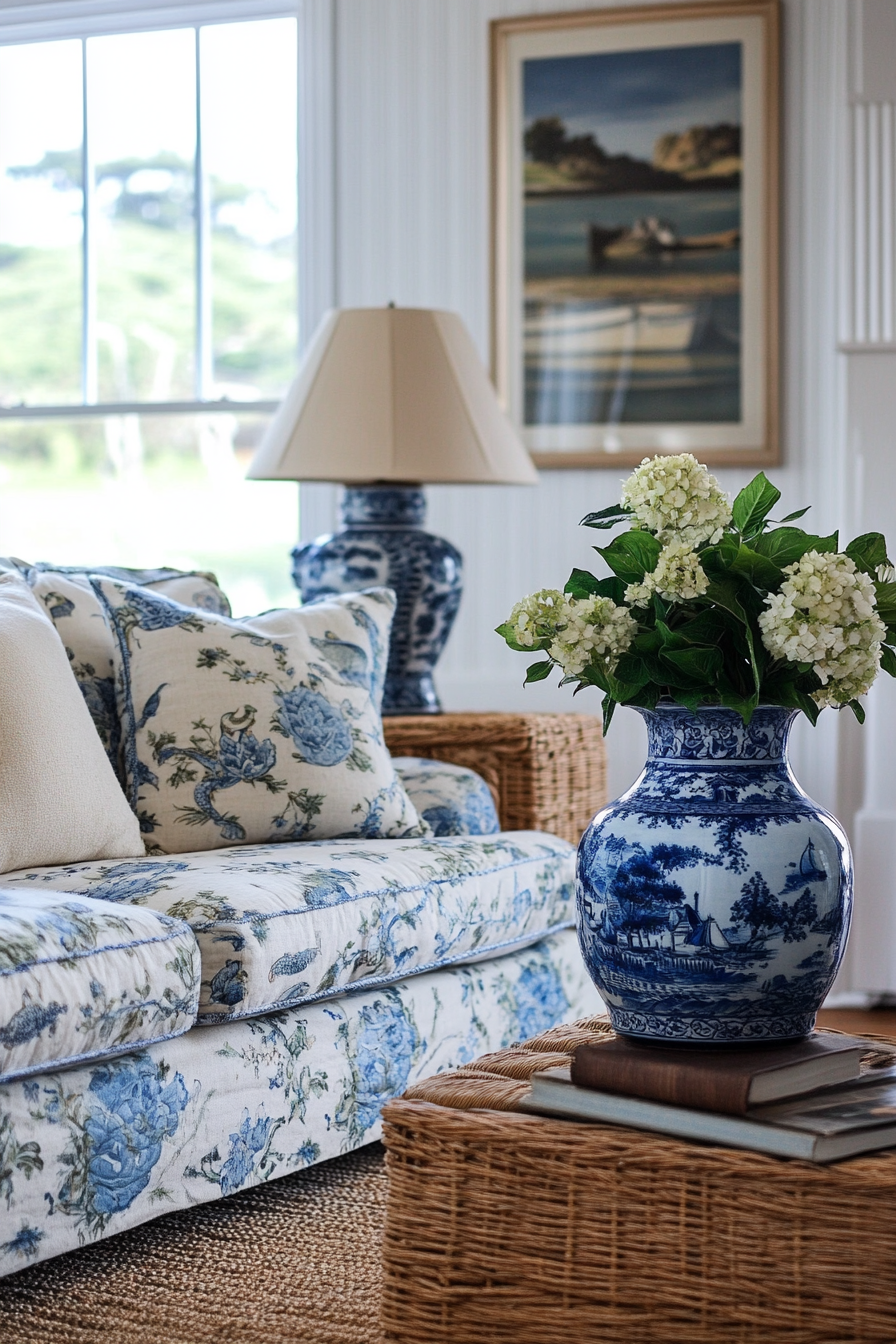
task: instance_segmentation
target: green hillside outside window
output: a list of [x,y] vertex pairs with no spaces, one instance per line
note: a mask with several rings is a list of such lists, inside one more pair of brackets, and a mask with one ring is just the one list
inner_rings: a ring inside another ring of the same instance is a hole
[[293,600],[283,551],[295,537],[295,488],[243,483],[242,473],[266,420],[295,372],[297,349],[296,20],[291,17],[4,45],[0,27],[0,552],[65,562],[217,565],[225,582],[243,586],[243,608]]

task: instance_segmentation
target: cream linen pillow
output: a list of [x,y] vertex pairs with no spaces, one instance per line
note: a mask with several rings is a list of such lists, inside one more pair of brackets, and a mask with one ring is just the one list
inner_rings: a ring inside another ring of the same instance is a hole
[[183,606],[155,592],[96,576],[91,581],[116,635],[114,659],[129,800],[152,851],[175,853],[278,841],[419,836],[431,834],[402,785],[384,741],[380,709],[395,596],[387,588],[337,595],[298,609],[277,610],[239,621]]
[[62,642],[23,578],[0,572],[0,837],[0,871],[144,854],[138,823],[117,781],[71,669]]

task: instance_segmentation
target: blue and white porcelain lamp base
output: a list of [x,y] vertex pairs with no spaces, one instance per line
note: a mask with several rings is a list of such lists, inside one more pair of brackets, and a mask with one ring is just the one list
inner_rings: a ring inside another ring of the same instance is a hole
[[422,488],[416,485],[373,484],[346,488],[341,508],[342,530],[293,550],[293,577],[304,603],[326,595],[377,586],[392,587],[397,597],[382,709],[384,715],[440,713],[441,709],[432,673],[453,625],[462,593],[462,557],[452,543],[423,531],[427,503]]

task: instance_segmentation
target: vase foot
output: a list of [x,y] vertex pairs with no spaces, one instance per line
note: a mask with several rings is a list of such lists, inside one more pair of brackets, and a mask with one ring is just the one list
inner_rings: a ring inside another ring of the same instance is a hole
[[611,1008],[609,1009],[612,1026],[618,1034],[660,1044],[714,1045],[769,1043],[800,1039],[811,1033],[815,1025],[815,1012],[808,1013],[736,1020],[717,1017],[690,1019]]

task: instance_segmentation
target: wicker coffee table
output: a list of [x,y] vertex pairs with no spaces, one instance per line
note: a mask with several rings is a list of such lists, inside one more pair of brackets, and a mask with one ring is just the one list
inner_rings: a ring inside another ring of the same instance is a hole
[[891,1344],[896,1340],[896,1149],[825,1167],[675,1140],[621,1127],[561,1121],[512,1111],[534,1070],[566,1062],[575,1044],[607,1035],[608,1022],[597,1019],[548,1032],[523,1045],[485,1057],[460,1071],[419,1084],[383,1111],[390,1187],[384,1244],[384,1339],[407,1344],[747,1344]]

